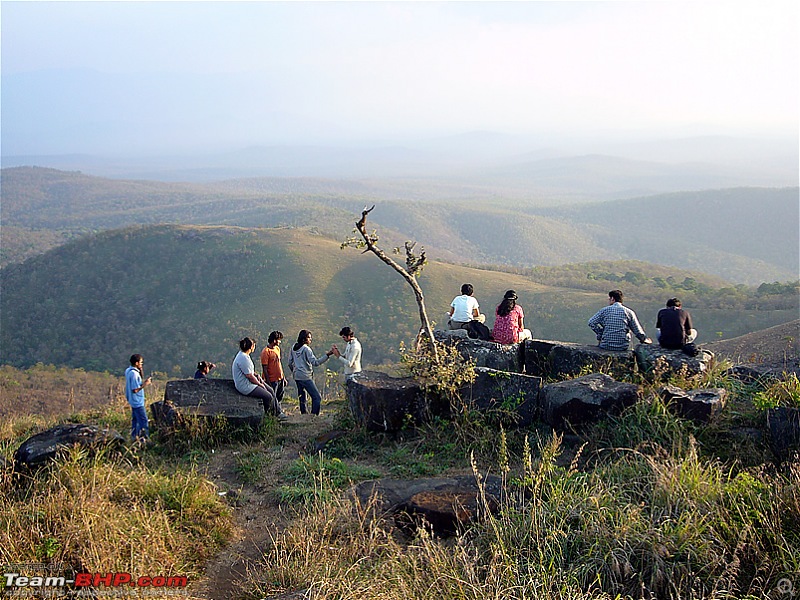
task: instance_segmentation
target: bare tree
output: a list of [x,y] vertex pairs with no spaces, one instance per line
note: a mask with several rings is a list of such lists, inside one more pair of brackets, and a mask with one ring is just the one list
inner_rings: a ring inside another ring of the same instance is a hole
[[[365,248],[364,252],[371,251],[382,261],[400,274],[413,289],[418,306],[421,326],[416,341],[417,348],[425,341],[435,362],[438,362],[438,354],[430,323],[425,306],[423,293],[417,279],[427,261],[424,248],[421,248],[419,255],[414,253],[415,242],[405,241],[406,268],[400,265],[383,251],[377,244],[378,236],[375,230],[368,232],[366,227],[367,215],[375,208],[374,204],[371,208],[364,208],[360,220],[355,223],[355,228],[362,238],[351,237],[341,244],[342,248],[348,247]],[[394,253],[399,254],[402,250],[395,248]]]

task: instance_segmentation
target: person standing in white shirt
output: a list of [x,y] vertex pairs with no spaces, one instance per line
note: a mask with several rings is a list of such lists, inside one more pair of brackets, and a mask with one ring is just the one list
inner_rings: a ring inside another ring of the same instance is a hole
[[344,374],[345,378],[362,371],[361,363],[362,349],[360,342],[355,336],[353,330],[347,326],[341,329],[339,334],[346,343],[346,345],[343,353],[339,351],[335,344],[333,348],[335,356],[344,364]]

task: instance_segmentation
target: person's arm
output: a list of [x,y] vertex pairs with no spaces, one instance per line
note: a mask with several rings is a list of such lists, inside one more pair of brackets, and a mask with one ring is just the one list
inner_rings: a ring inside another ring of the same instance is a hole
[[351,368],[355,365],[360,356],[360,348],[354,347],[356,346],[352,344],[348,344],[343,355],[338,358],[346,367]]
[[634,334],[640,342],[646,344],[651,342],[650,338],[648,338],[644,330],[639,322],[637,317],[635,313],[631,310],[628,314],[629,320],[629,327]]
[[316,358],[313,352],[310,347],[306,346],[308,355],[308,359],[310,363],[314,366],[318,366],[324,363],[329,359],[331,354],[333,354],[332,350],[326,352],[325,357],[320,359]]
[[602,311],[598,311],[593,317],[591,317],[587,324],[595,333],[598,340],[602,339],[602,335],[604,328],[601,315]]
[[690,314],[686,311],[686,318],[684,324],[684,330],[686,335],[690,337],[693,326]]

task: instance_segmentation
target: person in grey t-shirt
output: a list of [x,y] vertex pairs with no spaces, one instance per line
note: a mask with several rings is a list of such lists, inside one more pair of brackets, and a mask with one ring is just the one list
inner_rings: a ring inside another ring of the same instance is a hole
[[297,343],[292,347],[289,358],[288,365],[297,386],[301,414],[306,414],[306,396],[310,396],[312,401],[311,414],[319,415],[321,408],[321,395],[313,380],[313,367],[318,366],[327,361],[334,352],[333,348],[327,351],[324,358],[316,359],[310,345],[312,338],[312,333],[306,329],[299,332]]

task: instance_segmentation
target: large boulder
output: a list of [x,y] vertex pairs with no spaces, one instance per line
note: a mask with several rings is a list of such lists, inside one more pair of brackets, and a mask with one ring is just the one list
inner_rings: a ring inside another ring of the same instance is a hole
[[430,419],[422,391],[413,378],[396,378],[379,372],[363,371],[348,378],[346,382],[346,390],[350,408],[356,422],[371,431],[398,431],[410,424],[418,425]]
[[708,350],[700,349],[698,356],[691,356],[680,350],[671,350],[662,348],[657,344],[638,344],[634,352],[638,366],[643,373],[653,375],[660,378],[666,378],[672,375],[684,376],[689,378],[698,376],[705,372],[713,362],[714,354]]
[[163,403],[158,402],[151,404],[151,412],[156,425],[170,426],[182,417],[196,417],[208,419],[225,418],[230,426],[235,427],[247,426],[256,429],[264,419],[265,409],[261,400],[240,394],[236,389],[233,380],[212,378],[214,379],[188,379],[167,381]]
[[699,389],[685,390],[676,386],[666,385],[659,390],[659,395],[673,412],[681,417],[703,422],[707,422],[724,408],[728,393],[724,388]]
[[540,393],[540,399],[542,419],[556,429],[563,429],[567,424],[576,425],[594,421],[609,412],[617,412],[636,403],[640,398],[641,392],[639,386],[633,384],[618,382],[606,374],[594,373],[585,376],[544,386]]
[[525,372],[532,375],[556,378],[577,376],[581,373],[602,371],[620,377],[630,374],[635,367],[635,362],[631,351],[613,351],[601,349],[597,346],[590,346],[572,343],[544,340],[529,340],[524,343],[524,356]]
[[408,480],[385,479],[363,482],[354,487],[353,493],[363,507],[375,499],[380,512],[387,516],[393,516],[401,527],[416,527],[426,523],[439,536],[446,537],[454,534],[468,525],[482,518],[486,511],[494,512],[499,509],[502,496],[502,480],[496,476],[489,476],[479,485],[474,476],[459,476],[447,478],[427,478]]
[[121,434],[111,429],[101,429],[95,426],[84,424],[64,424],[52,428],[35,435],[23,442],[14,454],[14,461],[17,468],[29,468],[39,466],[54,459],[61,451],[74,446],[78,446],[91,452],[107,448],[117,448],[124,445],[125,440]]
[[434,330],[434,338],[439,342],[455,346],[463,357],[469,359],[474,362],[475,366],[510,372],[522,372],[524,363],[524,343],[514,344],[509,345],[469,338],[464,330]]
[[767,421],[769,436],[769,446],[778,462],[784,462],[794,460],[800,455],[800,409],[792,407],[780,407],[767,410]]
[[510,425],[527,426],[538,416],[539,404],[539,394],[542,382],[540,377],[518,373],[512,373],[478,366],[476,370],[476,380],[471,384],[463,387],[460,391],[461,398],[470,406],[482,412],[493,410],[500,410],[507,414],[502,419]]

